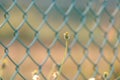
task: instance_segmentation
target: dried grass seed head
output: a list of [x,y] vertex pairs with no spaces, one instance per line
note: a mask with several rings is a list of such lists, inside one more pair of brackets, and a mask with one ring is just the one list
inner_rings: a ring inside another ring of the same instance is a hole
[[108,72],[104,72],[103,74],[103,78],[107,79],[106,78],[108,77],[109,73]]
[[67,32],[64,33],[64,38],[65,40],[69,40],[70,38],[70,34]]

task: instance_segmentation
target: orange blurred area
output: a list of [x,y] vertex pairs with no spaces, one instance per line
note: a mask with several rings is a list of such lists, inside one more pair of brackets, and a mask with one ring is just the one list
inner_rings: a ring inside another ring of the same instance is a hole
[[[65,50],[63,46],[58,42],[52,47],[50,51],[50,55],[48,55],[47,50],[41,45],[37,42],[35,42],[31,48],[30,47],[28,52],[25,47],[24,47],[19,43],[17,41],[10,47],[9,48],[9,52],[7,57],[8,63],[8,64],[4,70],[4,74],[3,76],[5,80],[8,79],[10,79],[13,74],[14,73],[18,70],[26,79],[30,79],[31,80],[32,74],[32,72],[36,69],[38,69],[38,67],[34,62],[34,61],[38,64],[42,66],[42,73],[47,77],[49,74],[51,70],[53,65],[56,64],[51,60],[54,59],[58,65],[59,64],[60,64],[64,56],[64,50]],[[88,78],[91,77],[91,76],[96,69],[94,68],[98,68],[98,70],[101,74],[105,71],[107,71],[109,72],[111,68],[109,62],[110,64],[111,63],[115,56],[114,57],[115,53],[112,50],[108,45],[105,46],[103,51],[103,55],[102,57],[100,51],[99,53],[99,48],[93,44],[90,45],[88,49],[88,53],[85,53],[85,50],[76,43],[71,50],[69,56],[65,62],[64,66],[63,64],[63,68],[62,72],[68,77],[72,79],[73,79],[77,72],[80,71]],[[118,60],[116,59],[113,65],[116,73],[117,75],[119,68],[120,64]],[[15,78],[15,80],[21,80],[22,78],[17,74]],[[0,53],[4,54],[2,50],[5,50],[1,48]],[[82,79],[81,73],[78,79]],[[80,62],[81,64],[80,67],[78,67],[78,65]],[[19,66],[18,68],[16,71],[16,66],[18,65]],[[16,65],[12,63],[13,60],[16,64]],[[93,65],[97,64],[97,66],[96,67]],[[100,58],[99,62],[97,62],[99,58]],[[117,58],[119,58],[119,53]],[[85,57],[84,61],[83,59]],[[82,64],[81,62],[83,60]],[[108,60],[109,63],[107,63]],[[76,62],[77,64],[74,63]],[[92,64],[91,62],[92,60]],[[44,80],[43,78],[42,80]],[[120,49],[119,50],[120,52]],[[113,76],[114,78],[114,75]],[[42,76],[41,77],[42,79]]]

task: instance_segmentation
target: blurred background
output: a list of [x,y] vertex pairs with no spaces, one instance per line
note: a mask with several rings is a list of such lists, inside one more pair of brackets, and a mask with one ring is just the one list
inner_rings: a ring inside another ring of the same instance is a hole
[[68,56],[63,66],[62,75],[60,80],[86,80],[91,77],[96,75],[101,74],[106,71],[109,72],[109,79],[112,80],[120,75],[120,22],[119,24],[120,16],[120,0],[0,0],[0,54],[1,64],[4,57],[6,60],[6,66],[3,71],[2,76],[5,80],[32,80],[32,73],[35,69],[39,70],[39,74],[42,80],[46,80],[49,75],[53,65],[59,65],[63,59],[65,50],[65,41],[63,35],[65,32],[69,32],[72,37],[69,42]]

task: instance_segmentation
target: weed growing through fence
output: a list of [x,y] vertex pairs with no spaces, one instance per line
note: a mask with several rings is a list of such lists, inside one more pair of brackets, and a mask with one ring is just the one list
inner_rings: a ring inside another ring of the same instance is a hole
[[[54,70],[56,67],[56,65],[53,65],[51,70],[49,74],[47,79],[50,80],[50,77],[52,77],[52,80],[58,80],[61,74],[63,65],[65,61],[67,54],[68,48],[68,44],[71,37],[69,33],[67,32],[64,33],[64,38],[66,42],[65,43],[65,50],[63,59],[61,63],[61,65],[58,71],[54,71]],[[38,74],[38,71],[36,70],[35,69],[32,73],[32,79],[35,80],[40,80],[40,78]]]
[[67,54],[68,49],[68,45],[70,38],[70,34],[67,32],[64,33],[64,38],[66,42],[65,43],[65,51],[63,59],[61,63],[61,65],[58,72],[59,72],[58,75],[57,79],[55,80],[58,80],[60,77],[62,71],[63,65],[65,61]]

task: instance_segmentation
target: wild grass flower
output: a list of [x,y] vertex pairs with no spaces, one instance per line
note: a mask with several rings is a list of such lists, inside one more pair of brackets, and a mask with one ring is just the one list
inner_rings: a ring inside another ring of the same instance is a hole
[[40,76],[38,74],[38,70],[34,70],[32,73],[32,80],[40,80]]
[[64,38],[66,42],[66,44],[64,56],[62,61],[61,64],[60,68],[58,72],[59,72],[58,75],[58,76],[56,80],[58,80],[61,74],[63,65],[65,61],[66,55],[67,57],[68,45],[69,41],[71,37],[69,33],[67,32],[64,33]]
[[69,40],[71,37],[69,33],[67,32],[64,33],[64,38],[65,40]]
[[103,79],[106,80],[107,80],[109,73],[108,72],[104,72],[103,75]]

